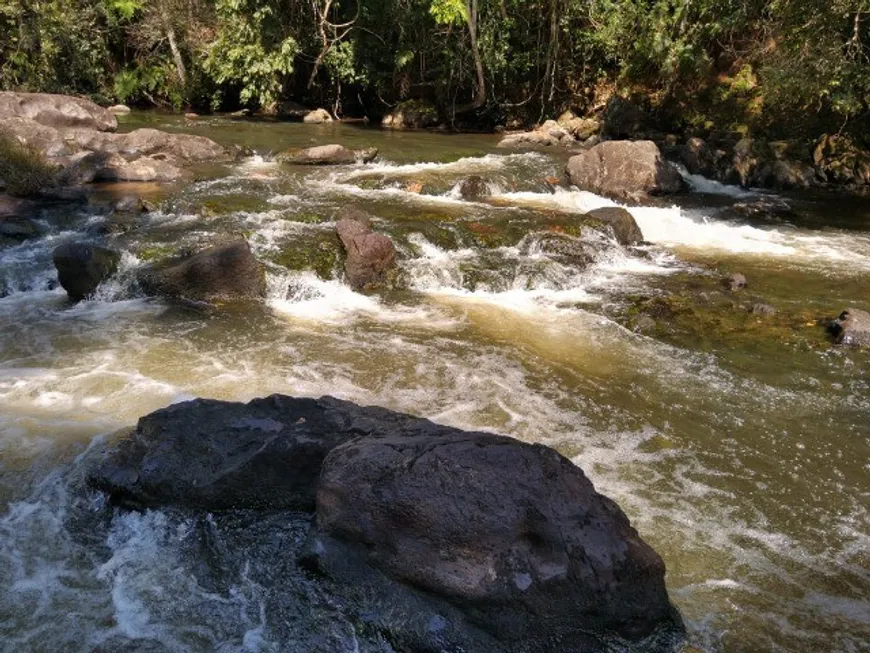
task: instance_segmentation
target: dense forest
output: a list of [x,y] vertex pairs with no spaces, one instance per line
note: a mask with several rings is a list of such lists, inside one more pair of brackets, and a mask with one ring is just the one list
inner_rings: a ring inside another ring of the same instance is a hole
[[863,135],[870,120],[870,2],[864,0],[405,0],[0,0],[0,88],[83,94],[97,100],[208,111],[247,108],[270,112],[286,100],[326,107],[338,115],[381,115],[406,98],[432,101],[446,120],[482,126],[537,121],[568,109],[591,112],[616,90],[637,97],[672,130],[753,132],[776,136],[809,136],[834,130]]

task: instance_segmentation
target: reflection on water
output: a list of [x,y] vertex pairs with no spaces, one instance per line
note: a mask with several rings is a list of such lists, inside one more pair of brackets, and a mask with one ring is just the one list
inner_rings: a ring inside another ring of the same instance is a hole
[[[667,563],[669,589],[688,623],[690,643],[706,651],[860,651],[870,639],[870,355],[829,348],[817,320],[852,304],[870,309],[870,234],[856,227],[868,216],[852,206],[851,232],[815,228],[817,215],[775,226],[728,222],[717,208],[662,206],[631,209],[651,245],[630,253],[607,244],[583,270],[545,252],[532,230],[555,231],[580,212],[609,202],[586,193],[547,190],[541,178],[559,172],[565,155],[497,153],[489,137],[384,132],[336,125],[320,127],[207,119],[182,126],[223,141],[250,145],[259,155],[183,189],[145,189],[164,203],[134,232],[108,237],[124,253],[123,271],[229,231],[245,235],[268,265],[268,302],[201,313],[139,296],[123,274],[92,300],[71,307],[55,284],[50,252],[58,244],[94,233],[105,194],[87,208],[40,215],[46,236],[0,250],[3,297],[0,301],[0,501],[0,628],[5,650],[88,650],[115,635],[155,638],[177,650],[312,650],[300,630],[270,622],[272,596],[261,586],[253,554],[215,588],[200,571],[202,533],[211,547],[228,545],[220,528],[161,513],[116,517],[109,525],[80,487],[80,458],[92,443],[165,404],[197,396],[243,400],[275,392],[314,396],[325,394],[413,413],[461,427],[492,430],[557,447],[586,470],[600,491],[616,499]],[[795,325],[788,346],[764,328],[738,339],[724,330],[657,340],[629,332],[608,317],[627,296],[674,286],[709,269],[745,272],[753,292],[776,305]],[[355,293],[342,283],[333,228],[336,211],[352,201],[381,217],[375,227],[392,235],[399,247],[403,288],[372,296]],[[286,169],[270,162],[268,155],[279,148],[332,141],[381,147],[381,163],[335,169]],[[485,176],[494,195],[485,201],[464,202],[454,188],[468,173]],[[332,616],[330,651],[355,650],[353,627]],[[151,114],[134,119],[164,128],[175,119]],[[304,604],[315,590],[298,587],[298,607]],[[269,544],[250,538],[237,550]]]

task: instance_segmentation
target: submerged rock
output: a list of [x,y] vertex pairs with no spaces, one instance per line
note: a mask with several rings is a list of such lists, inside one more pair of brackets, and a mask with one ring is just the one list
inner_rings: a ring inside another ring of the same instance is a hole
[[350,285],[356,289],[363,289],[384,283],[387,279],[387,273],[395,266],[396,250],[392,240],[385,235],[372,232],[371,226],[372,216],[354,207],[347,207],[342,211],[341,218],[335,227],[346,253],[345,269]]
[[68,128],[83,128],[101,131],[114,131],[117,127],[117,119],[111,112],[86,99],[63,95],[40,93],[5,92],[0,92],[0,115],[9,118],[15,117],[27,119],[42,125],[57,129]]
[[489,196],[491,192],[485,179],[478,175],[472,175],[460,181],[459,189],[459,193],[462,198],[470,201],[474,201]]
[[408,420],[338,446],[325,459],[318,490],[316,525],[308,544],[312,565],[338,581],[367,583],[363,565],[460,609],[470,621],[492,635],[507,650],[571,651],[596,649],[577,645],[594,633],[614,633],[629,639],[641,638],[664,624],[679,629],[664,583],[664,562],[640,537],[617,505],[597,492],[580,469],[552,449],[496,435],[466,432],[425,422]]
[[225,300],[263,298],[266,293],[265,270],[263,264],[257,260],[246,240],[237,240],[224,244],[214,246],[190,256],[165,261],[143,271],[139,279],[147,293],[168,297],[207,302]]
[[843,311],[837,319],[830,324],[830,330],[834,336],[837,344],[866,347],[870,346],[870,312],[858,309],[850,308]]
[[641,199],[647,195],[658,195],[680,192],[683,188],[683,180],[677,169],[664,160],[657,146],[651,141],[605,141],[570,159],[566,170],[570,183],[584,190],[619,199]]
[[131,194],[127,194],[117,200],[112,207],[115,212],[122,213],[136,214],[149,212],[154,209],[150,203],[144,201],[139,195]]
[[[679,616],[668,600],[662,560],[641,538],[617,505],[597,492],[580,469],[552,449],[493,434],[468,432],[380,408],[359,406],[333,398],[309,399],[275,396],[242,404],[203,399],[177,404],[142,418],[135,431],[109,447],[88,474],[88,484],[108,493],[114,503],[135,508],[171,506],[203,513],[243,509],[259,511],[258,522],[279,524],[293,520],[304,525],[301,563],[318,573],[309,580],[336,595],[351,619],[403,651],[464,651],[468,653],[586,653],[606,651],[615,637],[636,641],[656,632],[640,646],[649,651],[670,651],[683,632]],[[273,569],[286,569],[296,549],[291,543],[273,548]],[[277,577],[268,592],[293,591],[293,581]],[[296,511],[314,512],[314,524]]]
[[53,251],[52,258],[58,274],[58,280],[72,301],[80,301],[93,294],[101,282],[116,272],[121,256],[115,251],[102,247],[85,243],[68,243],[58,247]]
[[602,221],[611,228],[617,241],[623,246],[629,246],[638,244],[644,240],[642,232],[633,216],[628,210],[621,207],[604,207],[590,211],[586,214],[590,217]]
[[281,163],[299,165],[339,165],[357,163],[369,163],[375,159],[379,150],[375,148],[369,148],[361,150],[351,150],[339,144],[332,144],[301,149],[291,149],[276,156],[276,160]]

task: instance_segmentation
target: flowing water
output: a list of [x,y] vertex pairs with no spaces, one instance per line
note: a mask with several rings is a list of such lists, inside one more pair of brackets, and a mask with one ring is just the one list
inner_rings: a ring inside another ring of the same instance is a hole
[[[563,232],[583,211],[613,203],[589,193],[549,189],[543,178],[562,172],[564,154],[500,152],[490,136],[390,133],[358,127],[243,122],[217,118],[182,124],[175,118],[143,113],[123,125],[181,129],[248,146],[256,153],[232,167],[199,169],[196,182],[171,186],[105,187],[85,206],[43,212],[43,237],[0,248],[0,384],[0,651],[88,651],[113,637],[150,638],[178,651],[371,651],[340,616],[306,611],[324,598],[304,583],[277,594],[265,586],[271,571],[260,567],[301,537],[289,526],[256,524],[243,515],[195,521],[166,511],[108,516],[101,499],[81,490],[81,474],[90,449],[149,411],[195,396],[242,400],[274,393],[338,397],[408,412],[460,427],[495,431],[555,447],[583,468],[601,491],[615,499],[667,563],[669,592],[686,620],[689,644],[703,651],[869,651],[870,643],[870,354],[832,347],[820,321],[851,305],[870,310],[870,202],[822,194],[790,198],[798,213],[787,221],[736,220],[728,207],[759,195],[690,177],[696,192],[673,203],[631,209],[649,244],[634,251],[604,245],[591,265],[580,270],[541,248],[540,232]],[[131,273],[152,258],[195,247],[231,233],[245,235],[268,268],[269,295],[266,303],[198,310],[136,295]],[[109,199],[131,188],[160,203],[138,230],[107,238],[123,255],[121,275],[92,299],[73,306],[56,286],[50,251],[60,243],[95,236]],[[392,236],[401,252],[397,288],[378,294],[357,294],[342,282],[333,220],[340,208],[352,202],[379,216],[375,228]],[[645,337],[626,328],[633,300],[689,291],[700,297],[725,297],[677,326]],[[330,142],[381,148],[375,165],[314,169],[284,168],[270,161],[270,153],[286,147]],[[471,173],[486,177],[494,195],[485,202],[463,201],[456,184]],[[736,301],[717,287],[721,273],[745,273],[751,284]],[[773,319],[747,314],[742,302],[765,301],[780,309]],[[210,555],[222,561],[216,574],[201,571]],[[220,519],[239,519],[244,528],[225,528]]]

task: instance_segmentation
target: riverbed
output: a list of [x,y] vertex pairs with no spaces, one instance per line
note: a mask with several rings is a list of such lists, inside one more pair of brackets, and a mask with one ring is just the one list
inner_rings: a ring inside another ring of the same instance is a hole
[[[776,220],[735,217],[731,205],[766,195],[690,177],[693,194],[630,209],[648,242],[633,251],[611,246],[589,266],[577,269],[535,247],[534,230],[559,231],[573,216],[614,202],[576,190],[550,187],[546,177],[562,176],[566,153],[501,151],[494,136],[385,131],[353,125],[309,125],[133,113],[120,128],[143,126],[201,134],[252,151],[235,165],[197,169],[193,180],[172,186],[122,185],[100,187],[88,205],[58,208],[41,214],[42,237],[0,249],[0,403],[0,651],[89,651],[112,636],[152,638],[181,651],[293,651],[293,629],[267,614],[262,586],[242,579],[219,588],[203,586],[184,551],[192,525],[164,512],[125,515],[105,524],[101,498],[79,491],[81,467],[90,450],[152,410],[193,397],[245,400],[274,393],[314,396],[326,394],[419,415],[453,426],[492,431],[555,447],[582,467],[599,491],[615,499],[666,563],[669,593],[685,619],[689,644],[702,651],[869,651],[870,634],[870,353],[833,346],[823,324],[849,306],[870,310],[870,200],[825,193],[787,196],[795,215]],[[228,234],[244,235],[267,266],[267,301],[205,310],[141,297],[129,283],[135,269],[156,258],[198,248]],[[159,206],[136,231],[109,236],[107,242],[123,253],[121,274],[90,300],[72,306],[56,282],[50,251],[66,241],[107,239],[97,233],[109,200],[132,189]],[[343,283],[334,230],[336,214],[352,203],[378,216],[374,228],[393,237],[399,251],[399,280],[392,289],[363,295]],[[376,163],[323,168],[286,167],[271,160],[282,148],[329,143],[380,148]],[[709,310],[645,335],[632,329],[631,308],[641,298],[676,295],[709,298]],[[457,184],[472,173],[485,178],[493,195],[484,201],[466,201]],[[743,273],[750,285],[732,298],[721,286],[722,276]],[[358,650],[351,628],[330,645],[335,652]],[[775,306],[774,318],[747,313],[754,301]]]

